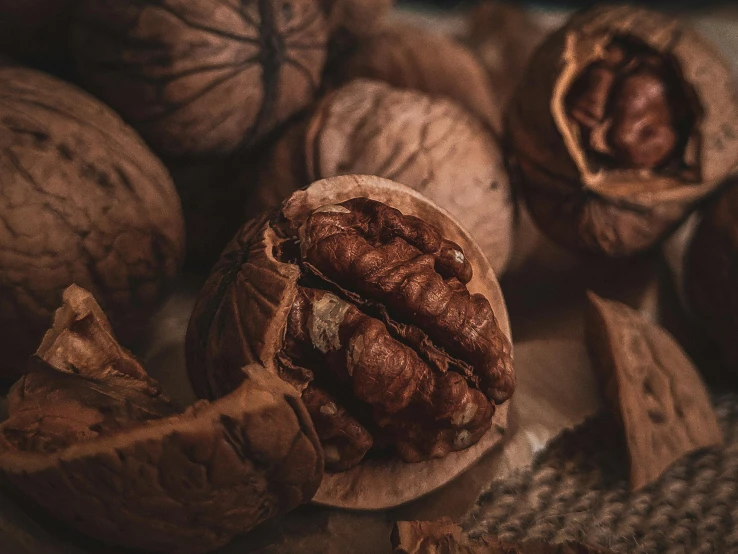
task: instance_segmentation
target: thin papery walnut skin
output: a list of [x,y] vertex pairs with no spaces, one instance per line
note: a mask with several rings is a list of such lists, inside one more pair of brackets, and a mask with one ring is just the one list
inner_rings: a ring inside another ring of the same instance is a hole
[[[255,357],[273,363],[274,371],[301,392],[324,448],[326,467],[333,472],[349,469],[366,458],[418,462],[441,457],[474,445],[491,427],[497,404],[508,400],[514,388],[510,343],[499,327],[487,299],[467,290],[466,283],[480,284],[460,246],[444,238],[440,229],[369,198],[355,198],[342,203],[318,202],[305,212],[293,213],[289,200],[270,216],[247,223],[225,252],[193,312],[187,337],[188,369],[197,394],[216,396],[239,384],[239,374],[230,368]],[[325,253],[335,248],[334,258],[356,262],[338,270],[324,263]],[[408,287],[397,286],[403,278]],[[353,267],[355,275],[345,273]]]
[[694,123],[694,114],[689,111],[690,102],[686,95],[676,62],[657,53],[632,37],[616,37],[606,50],[603,58],[587,67],[573,84],[566,98],[567,109],[570,117],[579,124],[585,148],[601,164],[611,167],[657,169],[680,163]]

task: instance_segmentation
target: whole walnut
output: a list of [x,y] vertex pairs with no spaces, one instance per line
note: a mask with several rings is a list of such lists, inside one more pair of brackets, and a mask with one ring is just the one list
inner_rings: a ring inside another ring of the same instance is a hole
[[[319,181],[289,197],[278,209],[246,224],[226,249],[196,301],[186,338],[188,369],[194,389],[202,397],[217,398],[237,388],[244,378],[241,367],[257,361],[299,389],[321,440],[327,470],[335,472],[326,477],[316,499],[323,503],[362,508],[391,506],[428,492],[454,477],[497,441],[506,418],[506,407],[515,385],[506,311],[495,276],[484,255],[457,222],[418,193],[383,178],[364,176],[343,176]],[[401,462],[425,462],[421,467]]]
[[738,345],[736,341],[738,330],[738,187],[734,178],[726,193],[708,207],[687,248],[685,259],[684,284],[687,304],[696,319],[716,343],[719,349],[719,355],[712,356],[712,361],[721,358],[733,368],[738,361]]
[[364,78],[387,82],[395,87],[417,90],[431,95],[452,99],[475,115],[497,133],[501,129],[502,104],[483,66],[475,55],[467,47],[442,34],[407,24],[396,23],[384,25],[360,41],[343,55],[330,62],[326,69],[324,80],[329,86],[335,87],[357,78]]
[[434,98],[419,92],[394,88],[384,83],[359,79],[352,82],[326,96],[308,117],[288,130],[274,147],[258,179],[251,201],[250,214],[276,205],[293,191],[316,180],[343,174],[360,174],[375,175],[396,181],[415,189],[452,214],[466,227],[488,257],[495,271],[501,273],[510,257],[514,227],[514,209],[507,172],[501,151],[494,139],[479,121],[452,101]]
[[74,48],[81,78],[88,88],[113,107],[147,139],[154,149],[170,155],[210,154],[224,155],[243,145],[248,146],[312,101],[318,85],[326,54],[327,30],[323,14],[316,0],[250,0],[235,3],[211,0],[146,0],[131,2],[112,0],[82,0],[74,35]]
[[524,8],[506,2],[485,0],[476,5],[466,16],[466,27],[461,39],[479,58],[490,77],[500,108],[504,107],[512,97],[532,55],[539,44],[545,37],[545,31]]
[[23,378],[14,385],[9,394],[9,418],[0,425],[0,475],[15,491],[70,527],[114,545],[154,551],[191,553],[208,552],[271,517],[312,498],[320,482],[324,466],[316,433],[297,391],[256,364],[244,369],[245,380],[235,391],[213,403],[201,401],[183,411],[177,407],[131,355],[117,344],[106,318],[90,294],[79,287],[71,287],[64,293],[64,303]]
[[64,289],[74,282],[89,289],[108,311],[116,331],[129,340],[162,300],[180,267],[184,248],[183,223],[179,198],[165,169],[132,129],[125,125],[110,109],[77,88],[36,71],[10,66],[0,68],[0,180],[3,192],[0,202],[0,341],[4,353],[0,377],[17,376],[47,327]]
[[509,110],[507,124],[513,164],[525,198],[536,223],[557,242],[570,248],[618,257],[650,249],[674,229],[705,195],[712,192],[738,161],[738,98],[729,66],[697,34],[673,18],[643,9],[624,6],[594,8],[574,16],[562,29],[551,35],[536,51]]

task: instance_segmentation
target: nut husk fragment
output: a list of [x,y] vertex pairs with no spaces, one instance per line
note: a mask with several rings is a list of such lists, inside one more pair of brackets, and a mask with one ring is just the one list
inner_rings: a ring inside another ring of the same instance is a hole
[[0,377],[17,377],[42,337],[66,287],[76,282],[92,292],[107,312],[117,333],[125,342],[135,335],[164,298],[179,270],[184,254],[184,231],[180,201],[169,174],[136,133],[111,110],[76,87],[36,71],[16,66],[0,66],[0,181],[3,193],[0,203],[0,338],[4,362],[0,370]]
[[[342,473],[327,473],[314,501],[344,507],[378,509],[399,504],[437,488],[461,472],[499,440],[507,418],[507,401],[515,383],[510,360],[509,328],[501,294],[486,257],[459,224],[423,196],[397,183],[370,176],[343,176],[319,181],[292,195],[271,215],[247,223],[228,247],[202,290],[191,319],[186,341],[188,369],[195,390],[200,396],[217,397],[235,388],[244,377],[236,368],[256,360],[300,389],[323,442],[327,466]],[[456,291],[441,315],[429,308],[452,289]],[[352,221],[366,221],[366,227],[343,227]],[[378,449],[364,457],[371,445],[367,433]],[[463,304],[466,315],[454,315]],[[411,273],[407,255],[414,259]],[[376,269],[367,273],[370,260]],[[395,265],[386,265],[388,254]]]
[[446,99],[432,98],[420,92],[398,89],[382,82],[359,79],[347,84],[325,97],[309,117],[291,127],[274,147],[258,179],[249,211],[253,214],[275,206],[294,191],[316,180],[346,174],[375,175],[396,181],[413,188],[456,217],[471,233],[498,273],[503,271],[511,253],[514,224],[514,209],[507,172],[499,146],[479,121],[456,104]]
[[72,286],[64,293],[64,303],[24,377],[12,387],[9,399],[10,418],[0,425],[0,473],[8,484],[58,520],[110,544],[162,552],[207,552],[228,542],[234,536],[313,497],[322,476],[322,455],[311,421],[295,390],[257,365],[243,369],[247,377],[236,391],[213,403],[201,401],[181,413],[130,354],[118,346],[102,311],[88,292]]
[[665,237],[732,170],[738,159],[738,98],[729,66],[695,32],[673,18],[643,9],[624,6],[594,8],[574,16],[563,28],[546,39],[534,55],[508,113],[507,126],[512,155],[523,193],[534,218],[543,231],[566,247],[618,257],[646,250]]
[[441,34],[408,24],[395,23],[385,25],[359,42],[354,48],[331,62],[326,69],[324,80],[328,85],[334,87],[358,78],[363,78],[383,81],[395,87],[420,91],[432,96],[449,98],[468,110],[498,134],[501,129],[502,105],[481,63],[468,48]]
[[671,464],[690,452],[722,443],[722,437],[708,393],[695,367],[671,335],[658,326],[647,321],[636,311],[621,303],[605,300],[589,292],[587,339],[595,367],[600,373],[607,398],[624,426],[630,459],[630,482],[633,490],[638,490],[656,481]]
[[225,155],[242,145],[249,146],[311,101],[317,89],[326,55],[327,28],[319,3],[309,0],[249,0],[245,2],[194,0],[183,2],[172,0],[140,0],[122,3],[116,0],[82,0],[74,35],[74,49],[81,78],[92,91],[123,115],[158,151],[171,155],[208,154]]
[[716,343],[722,357],[729,367],[735,367],[738,362],[738,282],[738,192],[738,186],[732,181],[730,188],[707,209],[687,249],[685,265],[684,283],[688,305],[696,319]]
[[488,534],[471,540],[463,531],[461,527],[455,524],[449,518],[433,522],[419,521],[401,521],[396,523],[392,533],[393,554],[560,554],[608,554],[608,550],[592,547],[571,541],[559,544],[551,544],[540,541],[527,541],[520,543],[510,543]]

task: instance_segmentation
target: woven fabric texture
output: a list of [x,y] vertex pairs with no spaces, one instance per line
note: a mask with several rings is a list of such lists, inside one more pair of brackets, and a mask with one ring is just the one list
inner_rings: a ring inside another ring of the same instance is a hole
[[473,536],[492,532],[507,540],[538,539],[554,542],[578,540],[594,546],[607,547],[618,553],[719,554],[738,553],[738,395],[722,395],[713,399],[724,436],[724,446],[695,453],[676,462],[655,484],[638,492],[630,492],[628,484],[628,461],[622,433],[609,414],[598,415],[574,430],[566,432],[553,442],[528,471],[518,473],[503,482],[495,482],[483,493],[463,526]]

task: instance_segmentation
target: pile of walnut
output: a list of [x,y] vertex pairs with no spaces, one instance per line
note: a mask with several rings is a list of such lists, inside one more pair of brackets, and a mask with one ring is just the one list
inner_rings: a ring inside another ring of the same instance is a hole
[[[402,22],[388,0],[25,0],[0,0],[0,337],[4,355],[0,378],[14,383],[0,414],[0,475],[4,483],[56,518],[107,543],[156,551],[205,552],[310,499],[351,508],[394,506],[446,484],[502,439],[516,382],[508,315],[497,279],[519,251],[521,227],[531,219],[544,236],[585,259],[624,259],[655,250],[693,212],[705,214],[685,258],[687,306],[728,364],[738,360],[734,337],[738,329],[738,194],[724,185],[738,163],[738,97],[728,66],[700,36],[671,17],[633,7],[598,7],[578,13],[549,36],[524,12],[486,2],[471,12],[463,35],[455,38]],[[632,488],[647,486],[683,454],[722,442],[700,373],[670,335],[626,306],[591,295],[587,340],[608,399],[622,422],[630,455]],[[133,347],[185,268],[202,286],[186,335],[187,373],[200,402],[177,407],[122,345]],[[462,553],[476,548],[449,528],[438,536]]]

